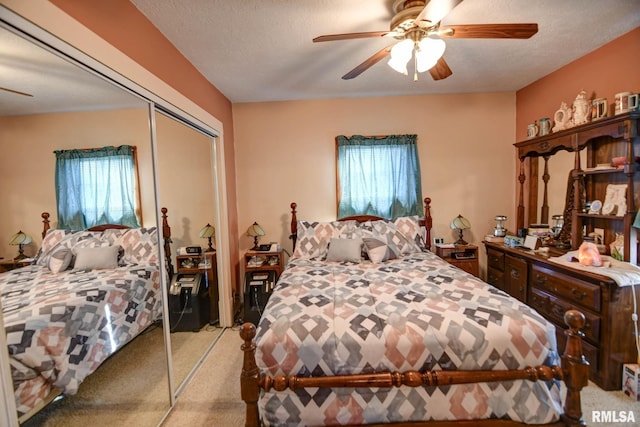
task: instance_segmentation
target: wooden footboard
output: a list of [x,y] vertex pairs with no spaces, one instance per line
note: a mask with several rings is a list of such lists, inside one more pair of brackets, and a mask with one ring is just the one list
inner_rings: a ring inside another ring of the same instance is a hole
[[[240,330],[240,336],[244,342],[241,347],[244,354],[241,378],[241,396],[246,404],[246,427],[259,427],[261,423],[257,403],[261,389],[267,391],[271,389],[278,391],[308,387],[395,387],[446,386],[450,385],[513,380],[546,381],[554,379],[562,380],[567,388],[567,395],[564,404],[564,413],[560,421],[550,425],[567,426],[584,426],[581,407],[580,390],[588,384],[588,364],[582,352],[582,333],[580,329],[585,325],[585,316],[576,310],[570,310],[563,316],[569,329],[565,332],[568,338],[561,366],[549,366],[530,367],[519,370],[491,371],[429,371],[385,372],[368,374],[314,377],[285,376],[281,375],[272,377],[260,374],[255,358],[255,343],[256,327],[250,323],[245,323]],[[489,420],[480,421],[442,422],[438,421],[419,423],[431,426],[461,425],[524,425],[517,422]],[[399,423],[393,425],[416,425],[416,423]]]

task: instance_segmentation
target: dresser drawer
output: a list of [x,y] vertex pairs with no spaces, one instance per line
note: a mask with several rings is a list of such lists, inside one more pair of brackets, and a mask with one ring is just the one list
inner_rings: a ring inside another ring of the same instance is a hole
[[[564,314],[571,309],[580,309],[569,303],[551,294],[532,287],[529,301],[529,305],[557,325],[565,325],[564,318]],[[582,329],[586,338],[595,343],[599,343],[600,339],[601,319],[597,316],[587,312],[581,311],[585,316],[585,325]]]
[[489,248],[487,250],[487,257],[488,267],[496,269],[500,271],[504,271],[504,259],[505,255],[504,252],[499,251]]
[[526,303],[527,302],[528,276],[528,264],[526,260],[507,255],[505,257],[504,283],[508,293]]
[[492,285],[502,290],[505,290],[504,283],[503,274],[504,276],[504,272],[490,266],[487,270],[487,282]]
[[[583,339],[582,346],[583,355],[589,363],[589,376],[591,379],[599,377],[599,349],[590,344]],[[564,353],[566,347],[567,337],[565,333],[566,329],[556,326],[556,335],[558,347],[558,352],[561,357]]]
[[539,265],[533,264],[532,269],[531,286],[551,292],[562,297],[567,300],[598,312],[601,312],[601,291],[599,286],[568,276],[558,272],[552,272]]

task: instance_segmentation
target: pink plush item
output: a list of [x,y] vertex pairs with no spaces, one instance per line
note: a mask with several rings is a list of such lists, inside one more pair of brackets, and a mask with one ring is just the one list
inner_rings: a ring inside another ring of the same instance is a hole
[[593,266],[598,267],[603,265],[601,257],[597,247],[594,243],[588,242],[583,242],[580,246],[578,250],[578,259],[579,263],[585,266]]

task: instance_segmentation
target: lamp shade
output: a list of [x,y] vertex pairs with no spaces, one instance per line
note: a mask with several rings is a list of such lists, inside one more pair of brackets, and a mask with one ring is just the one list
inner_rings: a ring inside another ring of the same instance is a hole
[[24,250],[23,246],[29,244],[32,240],[30,236],[20,230],[10,238],[9,245],[19,245],[19,254],[13,260],[20,260],[26,258],[24,254]]
[[392,48],[390,52],[390,59],[387,64],[396,71],[401,73],[407,75],[407,65],[412,56],[414,43],[411,39],[406,39],[402,41],[395,44]]
[[247,230],[247,235],[253,237],[264,236],[265,232],[263,228],[256,222],[254,222]]
[[463,239],[463,230],[470,228],[470,222],[465,218],[461,215],[459,215],[452,220],[450,225],[451,229],[457,229],[459,238],[455,243],[455,245],[465,245],[469,244]]
[[202,238],[210,238],[215,237],[215,228],[209,224],[208,224],[202,228],[199,233],[199,237]]
[[13,235],[9,241],[9,245],[23,245],[31,243],[31,237],[25,233],[20,230],[20,231]]
[[451,223],[451,229],[457,229],[462,230],[471,228],[470,227],[470,223],[467,219],[460,215],[459,215],[453,219]]
[[417,72],[424,72],[434,67],[439,59],[443,56],[446,46],[445,42],[440,39],[433,39],[429,37],[424,37],[418,44],[418,48],[415,53],[416,56]]
[[208,223],[207,225],[202,228],[199,232],[199,237],[208,239],[208,248],[205,250],[208,252],[213,252],[214,250],[213,246],[212,245],[212,240],[215,236],[215,228]]
[[254,245],[252,249],[254,250],[258,250],[259,249],[258,242],[259,236],[264,236],[265,232],[263,228],[255,222],[247,229],[247,235],[254,238]]

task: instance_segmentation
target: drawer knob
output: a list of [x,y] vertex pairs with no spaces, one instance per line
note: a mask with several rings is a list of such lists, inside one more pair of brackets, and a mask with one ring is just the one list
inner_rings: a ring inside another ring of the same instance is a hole
[[563,318],[564,314],[564,311],[561,306],[555,305],[552,308],[552,312],[556,315],[562,318]]
[[587,293],[583,291],[584,292],[581,292],[574,288],[572,288],[571,292],[574,297],[579,300],[580,300],[584,299],[587,295]]
[[535,275],[535,279],[537,283],[538,284],[543,285],[547,282],[548,278],[545,276],[538,274]]
[[510,273],[511,277],[515,279],[518,279],[520,277],[519,272],[518,270],[514,269],[512,269]]

